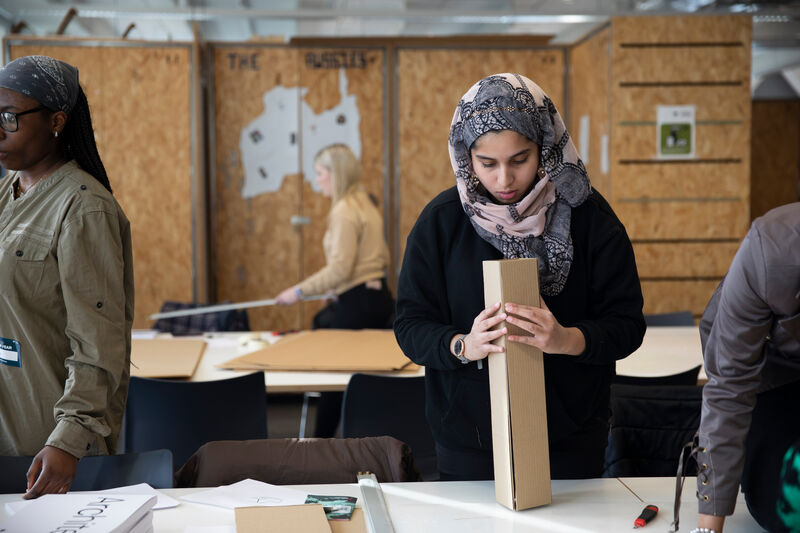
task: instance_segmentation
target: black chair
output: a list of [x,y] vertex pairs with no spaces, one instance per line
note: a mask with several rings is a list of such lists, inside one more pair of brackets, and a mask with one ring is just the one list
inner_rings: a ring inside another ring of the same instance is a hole
[[75,478],[69,490],[79,491],[100,490],[142,483],[146,483],[155,488],[173,488],[173,454],[167,449],[158,449],[142,452],[113,455],[85,457],[79,461]]
[[125,450],[129,453],[164,448],[172,452],[175,469],[179,468],[198,448],[207,442],[221,440],[263,439],[267,437],[266,392],[263,372],[256,372],[244,376],[221,380],[200,382],[177,381],[131,377],[125,420]]
[[701,368],[700,364],[686,371],[674,374],[662,376],[646,377],[622,375],[615,375],[612,382],[618,384],[633,385],[678,386],[691,386],[697,384],[699,372]]
[[[611,384],[611,426],[605,458],[604,477],[635,477],[674,476],[677,470],[679,458],[683,445],[692,439],[699,426],[702,400],[702,386],[650,386]],[[692,464],[686,475],[696,475],[696,467]]]
[[438,470],[436,464],[435,444],[425,417],[425,389],[423,377],[395,377],[355,373],[351,378],[346,389],[342,409],[342,438],[368,437],[388,435],[408,444],[412,451],[415,463],[425,481],[438,480]]
[[[102,490],[118,487],[146,483],[155,488],[173,488],[173,470],[172,455],[169,450],[163,449],[137,453],[84,457],[78,463],[75,477],[69,491],[81,491]],[[26,456],[1,456],[0,461],[0,493],[21,493],[26,491],[26,473],[34,457]]]
[[[162,332],[169,332],[174,336],[199,335],[205,332],[220,331],[250,331],[249,318],[246,310],[228,310],[187,316],[157,319],[152,328]],[[197,308],[198,304],[170,301],[166,301],[159,312],[167,312]]]
[[656,326],[694,326],[695,324],[694,317],[689,309],[675,312],[655,314],[645,314],[644,316],[647,327]]

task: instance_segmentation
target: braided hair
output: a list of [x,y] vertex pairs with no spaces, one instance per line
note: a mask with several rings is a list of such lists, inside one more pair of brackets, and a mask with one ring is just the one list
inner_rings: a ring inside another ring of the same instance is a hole
[[88,102],[83,89],[79,88],[77,100],[69,115],[63,131],[64,137],[62,144],[65,155],[68,159],[75,159],[82,169],[89,173],[110,192],[112,191],[107,174],[97,149]]

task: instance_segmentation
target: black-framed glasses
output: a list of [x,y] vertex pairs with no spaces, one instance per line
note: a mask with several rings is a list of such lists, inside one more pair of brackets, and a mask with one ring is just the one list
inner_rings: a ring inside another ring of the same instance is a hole
[[16,113],[8,111],[0,112],[0,128],[8,132],[16,132],[18,129],[18,117],[46,109],[46,107],[42,105],[26,111]]

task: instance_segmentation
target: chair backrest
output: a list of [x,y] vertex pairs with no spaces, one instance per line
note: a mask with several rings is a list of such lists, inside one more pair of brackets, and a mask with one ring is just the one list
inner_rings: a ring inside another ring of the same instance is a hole
[[100,490],[142,483],[146,483],[155,488],[172,488],[174,471],[172,453],[167,449],[154,450],[113,455],[83,457],[79,462],[75,477],[69,490],[79,491]]
[[346,438],[367,437],[388,435],[408,444],[411,448],[415,462],[424,480],[434,480],[438,478],[436,463],[435,445],[425,415],[425,386],[423,377],[395,377],[355,373],[351,378],[345,392],[342,408],[342,437]]
[[198,448],[207,442],[218,440],[238,440],[267,438],[266,391],[263,371],[225,380],[198,382],[177,381],[131,377],[125,420],[125,452],[136,452],[164,448],[172,451],[175,468],[179,468]]
[[[155,488],[173,488],[173,470],[172,455],[169,450],[162,449],[138,453],[84,457],[78,463],[75,477],[70,487],[70,491],[80,491],[103,490],[116,487],[147,483]],[[26,489],[26,475],[34,457],[29,456],[0,456],[0,493],[23,493]]]
[[34,457],[30,456],[0,456],[0,494],[21,493],[25,492],[27,483],[26,479],[27,471]]
[[[684,444],[691,441],[699,425],[702,400],[702,386],[650,386],[611,384],[611,427],[605,459],[604,477],[629,477],[672,476],[676,474],[680,453]],[[688,475],[696,475],[696,470]]]
[[681,310],[683,311],[655,314],[645,314],[644,317],[647,326],[695,326],[694,315],[688,310]]
[[698,377],[701,366],[697,365],[689,370],[671,375],[647,377],[622,375],[615,375],[612,381],[617,384],[636,385],[675,386],[683,385],[688,386],[697,385]]
[[418,481],[420,476],[408,445],[392,437],[384,436],[352,439],[323,438],[299,439],[293,438],[238,441],[216,441],[205,444],[190,458],[176,474],[176,487],[194,487],[228,485],[248,478],[272,484],[284,485],[335,483],[355,483],[359,472],[368,471],[375,474],[379,482],[399,482]]
[[[157,319],[152,328],[163,332],[169,332],[176,336],[185,335],[198,335],[208,331],[250,331],[249,318],[246,310],[230,310],[178,317]],[[197,304],[171,301],[167,301],[162,305],[161,312],[167,312],[197,308]]]

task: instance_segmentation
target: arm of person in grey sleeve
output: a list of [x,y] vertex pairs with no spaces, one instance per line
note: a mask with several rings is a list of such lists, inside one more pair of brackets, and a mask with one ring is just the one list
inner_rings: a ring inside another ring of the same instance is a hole
[[[64,492],[73,479],[74,468],[67,481],[63,472],[58,472],[57,456],[64,456],[59,451],[79,459],[91,449],[106,453],[102,438],[111,432],[105,417],[110,401],[128,370],[129,360],[126,320],[125,259],[118,216],[109,206],[109,211],[99,209],[65,220],[58,244],[59,272],[67,319],[66,334],[69,338],[72,352],[65,360],[68,373],[63,394],[54,407],[56,426],[47,440],[45,448],[36,456],[28,475],[30,491],[33,497],[46,492]],[[40,467],[43,471],[34,485],[30,484]]]
[[717,304],[716,313],[704,347],[705,371],[709,379],[703,390],[702,416],[699,432],[698,470],[699,526],[714,528],[719,533],[726,515],[733,514],[744,461],[744,448],[764,364],[763,347],[771,326],[772,312],[766,299],[768,279],[761,239],[757,227],[753,226],[739,248],[719,292],[712,298],[711,307]]

